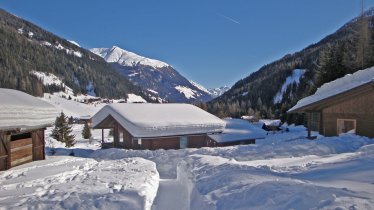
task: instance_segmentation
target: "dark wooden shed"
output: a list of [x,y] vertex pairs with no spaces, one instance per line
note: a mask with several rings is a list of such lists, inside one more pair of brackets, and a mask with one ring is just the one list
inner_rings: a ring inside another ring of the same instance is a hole
[[6,170],[12,167],[33,161],[45,159],[45,147],[44,132],[46,127],[52,125],[58,112],[52,105],[39,99],[20,91],[0,88],[0,166],[0,170]]
[[352,133],[373,138],[374,134],[374,68],[369,68],[371,69],[362,70],[334,81],[326,84],[319,88],[315,94],[299,101],[297,105],[288,111],[288,113],[306,113],[308,122],[308,136],[311,137],[311,131],[317,131],[321,134],[327,136],[335,136],[344,133]]
[[45,151],[44,128],[42,129],[38,129],[26,131],[13,130],[7,131],[0,131],[0,170],[6,170],[15,166],[16,166],[33,161],[45,159]]

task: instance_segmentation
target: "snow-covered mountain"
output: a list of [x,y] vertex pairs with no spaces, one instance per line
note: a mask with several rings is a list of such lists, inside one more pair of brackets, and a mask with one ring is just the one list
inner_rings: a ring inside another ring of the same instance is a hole
[[226,86],[221,86],[223,87],[213,88],[209,88],[207,89],[212,97],[215,98],[220,96],[230,89],[230,87]]
[[192,84],[199,89],[209,94],[213,98],[219,97],[220,96],[224,93],[230,89],[231,88],[227,86],[223,86],[216,88],[208,88],[208,89],[201,85],[191,80],[190,81],[191,85]]
[[204,88],[202,88],[188,80],[180,74],[170,65],[164,62],[158,60],[152,59],[127,51],[116,46],[109,48],[94,48],[90,51],[100,56],[113,65],[118,72],[126,76],[130,81],[146,90],[152,94],[155,94],[164,101],[180,103],[191,103],[201,101],[208,101],[212,98],[209,92]]

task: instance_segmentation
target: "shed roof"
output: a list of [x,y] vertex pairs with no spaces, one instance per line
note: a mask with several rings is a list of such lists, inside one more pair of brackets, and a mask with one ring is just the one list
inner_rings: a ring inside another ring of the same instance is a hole
[[226,126],[224,130],[221,134],[213,134],[208,136],[217,142],[220,143],[239,141],[247,140],[252,139],[258,139],[265,138],[267,133],[266,131],[252,124],[245,120],[239,119],[224,119],[225,123],[226,121]]
[[110,116],[113,118],[134,137],[148,137],[169,136],[178,135],[197,134],[218,132],[222,132],[225,126],[225,122],[213,115],[195,106],[188,104],[113,104],[105,106],[92,117],[93,127],[96,128],[100,128],[104,126],[100,124]]
[[319,88],[317,90],[313,95],[307,97],[300,100],[295,106],[291,108],[288,112],[296,112],[306,107],[324,100],[349,91],[372,82],[374,81],[374,67],[372,67],[367,69],[358,71],[352,74],[348,74],[345,76],[328,83],[326,83]]
[[52,125],[58,113],[54,106],[33,96],[17,90],[0,88],[0,130],[25,129],[43,128]]
[[279,119],[261,119],[260,118],[259,123],[265,124],[265,126],[271,126],[269,127],[276,126],[280,126],[281,124],[281,120]]

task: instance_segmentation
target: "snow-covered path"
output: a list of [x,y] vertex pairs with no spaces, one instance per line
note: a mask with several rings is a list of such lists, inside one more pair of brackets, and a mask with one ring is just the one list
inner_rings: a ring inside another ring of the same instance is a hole
[[190,199],[189,198],[189,193],[187,187],[182,183],[175,179],[176,180],[170,179],[163,179],[165,180],[160,180],[158,192],[153,204],[152,209],[153,210],[186,210],[190,209],[189,206]]

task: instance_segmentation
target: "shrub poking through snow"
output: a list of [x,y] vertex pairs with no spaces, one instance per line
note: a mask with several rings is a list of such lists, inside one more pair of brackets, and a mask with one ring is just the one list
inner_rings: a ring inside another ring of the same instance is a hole
[[92,136],[91,131],[89,127],[87,121],[84,125],[82,132],[82,137],[85,139],[90,139]]
[[56,118],[55,122],[55,126],[53,130],[52,129],[51,137],[57,140],[58,141],[65,143],[66,148],[67,147],[71,147],[74,146],[75,142],[75,135],[72,134],[72,127],[68,122],[68,117],[62,112],[61,111],[61,115],[57,117]]

